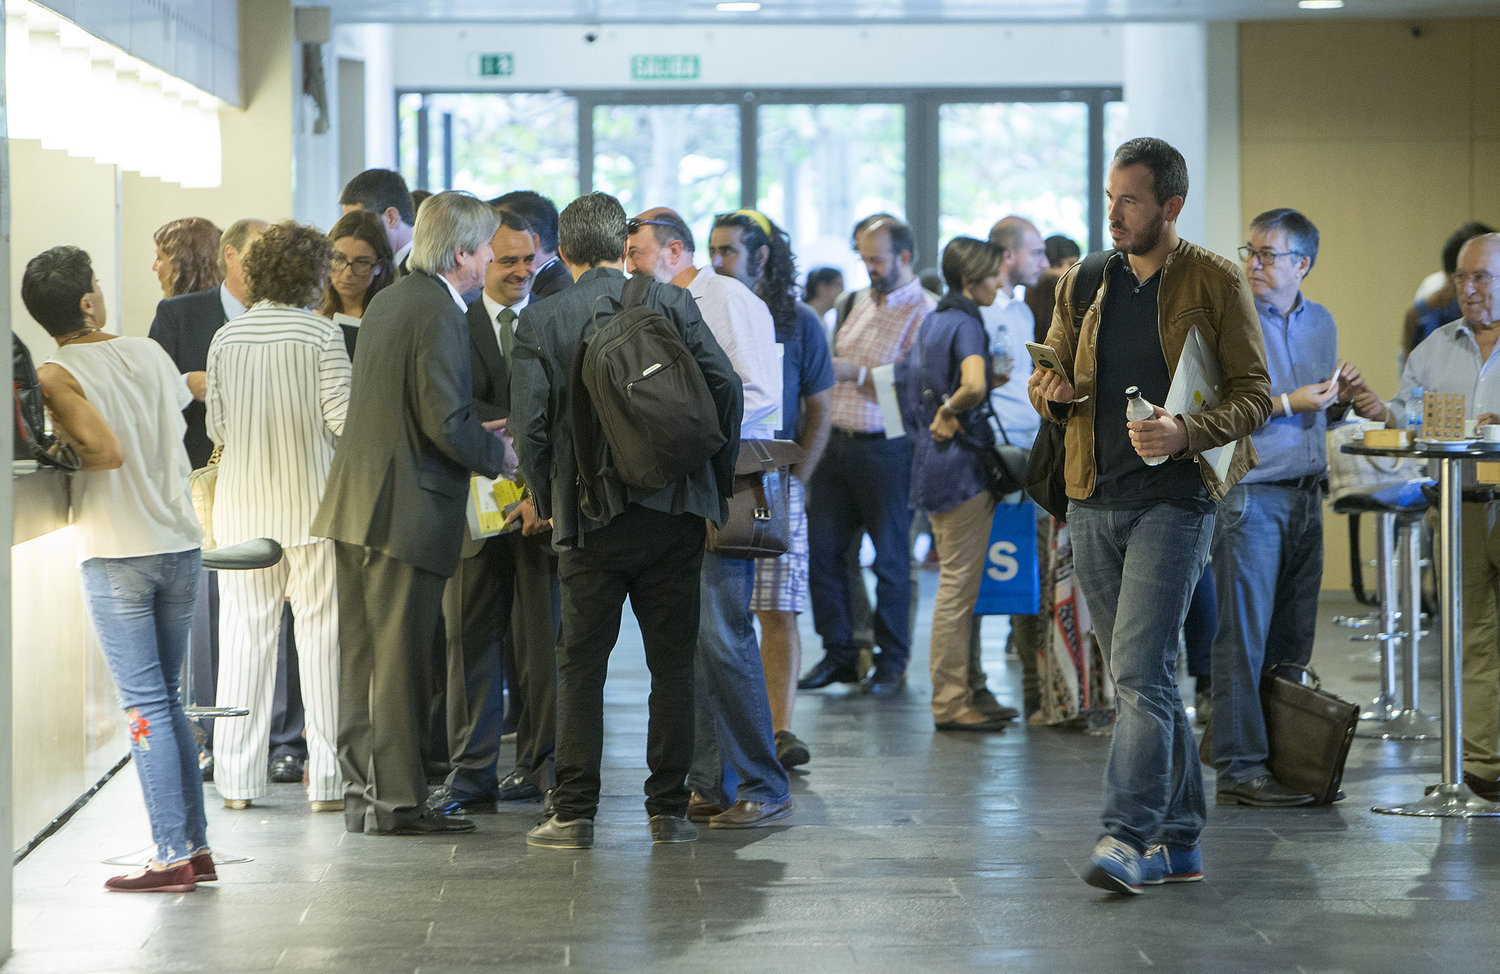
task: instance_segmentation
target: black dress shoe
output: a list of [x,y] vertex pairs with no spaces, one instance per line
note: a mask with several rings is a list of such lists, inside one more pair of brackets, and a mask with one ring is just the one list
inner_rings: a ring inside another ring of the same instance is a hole
[[1008,721],[991,718],[986,718],[985,720],[967,723],[958,721],[935,722],[935,730],[980,733],[990,733],[1003,732],[1008,726]]
[[551,815],[527,832],[526,845],[548,848],[569,849],[590,849],[593,843],[593,819],[583,819],[561,820],[555,815]]
[[[1492,802],[1500,801],[1500,781],[1480,777],[1466,770],[1462,776],[1463,783],[1478,797],[1484,800]],[[1426,788],[1424,793],[1428,795],[1433,794],[1437,789],[1439,785],[1431,785]]]
[[1298,807],[1312,804],[1315,800],[1312,795],[1295,791],[1280,783],[1269,772],[1253,779],[1216,790],[1216,803],[1220,805],[1243,805],[1255,807]]
[[496,797],[493,793],[486,795],[466,795],[456,792],[451,785],[443,784],[431,792],[424,806],[424,813],[451,816],[471,814],[494,814],[497,810]]
[[893,696],[903,693],[906,688],[906,677],[904,672],[899,673],[883,672],[877,669],[871,676],[861,683],[861,687],[871,694],[878,696]]
[[303,774],[304,762],[295,755],[291,754],[284,754],[272,759],[269,768],[269,776],[271,781],[277,783],[301,783]]
[[823,659],[798,680],[798,690],[820,689],[834,683],[858,684],[860,679],[856,665],[852,662],[839,662],[826,655]]
[[697,827],[685,816],[673,816],[666,813],[650,816],[648,824],[654,843],[661,844],[684,843],[697,841],[699,833]]
[[415,835],[451,834],[475,831],[476,824],[470,819],[426,811],[422,816],[405,822],[389,830],[366,830],[366,834],[385,835]]
[[497,800],[501,802],[523,802],[540,801],[543,796],[542,790],[534,783],[525,779],[520,772],[514,771],[502,778],[499,783],[497,791]]
[[1001,704],[989,689],[983,689],[972,694],[971,704],[974,709],[990,719],[1004,721],[1017,719],[1021,713],[1015,708]]

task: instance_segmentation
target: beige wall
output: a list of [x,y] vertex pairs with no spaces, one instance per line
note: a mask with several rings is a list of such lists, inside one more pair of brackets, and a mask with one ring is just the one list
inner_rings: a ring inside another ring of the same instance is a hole
[[[1305,212],[1321,229],[1320,256],[1303,292],[1329,307],[1340,326],[1340,355],[1360,367],[1382,397],[1395,393],[1401,321],[1421,278],[1440,267],[1439,252],[1448,234],[1465,220],[1480,219],[1500,227],[1500,95],[1493,78],[1493,52],[1500,43],[1500,18],[1427,22],[1415,38],[1408,22],[1248,23],[1239,26],[1241,202],[1245,221],[1271,207],[1290,206]],[[1345,590],[1349,584],[1347,529],[1342,516],[1328,517],[1324,588]]]
[[[66,242],[89,250],[108,301],[111,321],[120,332],[145,336],[161,293],[151,267],[154,229],[172,218],[193,215],[208,217],[221,227],[246,214],[280,220],[292,214],[293,69],[290,0],[258,0],[240,5],[244,108],[222,111],[223,184],[219,189],[193,191],[43,148],[36,142],[10,142],[12,229],[10,270],[12,323],[40,361],[56,346],[24,311],[18,288],[26,262],[41,250]],[[110,681],[85,619],[70,536],[56,532],[15,547],[12,552],[13,599],[16,606],[51,605],[53,612],[18,610],[12,614],[14,848],[20,847],[126,752],[123,724]]]

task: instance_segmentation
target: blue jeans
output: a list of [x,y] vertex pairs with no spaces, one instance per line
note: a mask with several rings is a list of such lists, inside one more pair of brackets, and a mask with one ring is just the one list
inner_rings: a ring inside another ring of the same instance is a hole
[[789,799],[788,774],[777,760],[763,665],[749,607],[755,567],[752,560],[727,558],[705,551],[700,576],[701,602],[695,671],[695,727],[693,764],[687,781],[696,794],[721,808],[740,800],[778,804]]
[[1259,693],[1261,674],[1282,661],[1305,665],[1312,653],[1323,566],[1322,500],[1318,490],[1255,484],[1233,486],[1219,507],[1212,548],[1220,618],[1224,620],[1212,645],[1213,701],[1213,759],[1221,789],[1267,774],[1268,743]]
[[911,538],[912,513],[908,505],[912,458],[908,438],[853,437],[835,430],[807,489],[810,566],[809,584],[815,628],[823,640],[826,654],[836,663],[855,664],[857,657],[849,607],[850,594],[842,556],[864,531],[868,532],[875,548],[876,599],[873,636],[880,653],[876,657],[877,671],[894,674],[905,673],[910,652]]
[[177,863],[207,848],[202,776],[198,766],[198,748],[180,698],[181,671],[188,645],[200,569],[199,549],[130,558],[93,558],[80,565],[84,592],[94,628],[130,724],[131,752],[140,780],[156,848],[156,860],[164,864]]
[[1177,689],[1176,664],[1179,637],[1190,599],[1208,554],[1215,517],[1162,503],[1143,508],[1100,510],[1069,504],[1068,517],[1076,571],[1118,694],[1118,713],[1106,771],[1104,832],[1143,851],[1153,842],[1186,847],[1196,843],[1206,817],[1203,781],[1194,736]]

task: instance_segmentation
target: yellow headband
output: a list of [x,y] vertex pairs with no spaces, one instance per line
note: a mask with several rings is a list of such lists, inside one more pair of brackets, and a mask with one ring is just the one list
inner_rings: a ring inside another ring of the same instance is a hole
[[732,215],[737,216],[744,216],[750,219],[758,225],[768,240],[772,237],[771,223],[768,218],[756,210],[750,209],[741,209],[734,212]]

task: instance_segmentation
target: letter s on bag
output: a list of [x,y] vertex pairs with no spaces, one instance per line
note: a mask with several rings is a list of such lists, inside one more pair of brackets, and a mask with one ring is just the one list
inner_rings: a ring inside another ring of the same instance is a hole
[[1018,574],[1019,565],[1014,555],[1017,551],[1016,545],[1009,541],[998,541],[989,547],[988,556],[989,565],[986,569],[986,575],[996,581],[1003,582],[1011,580]]

